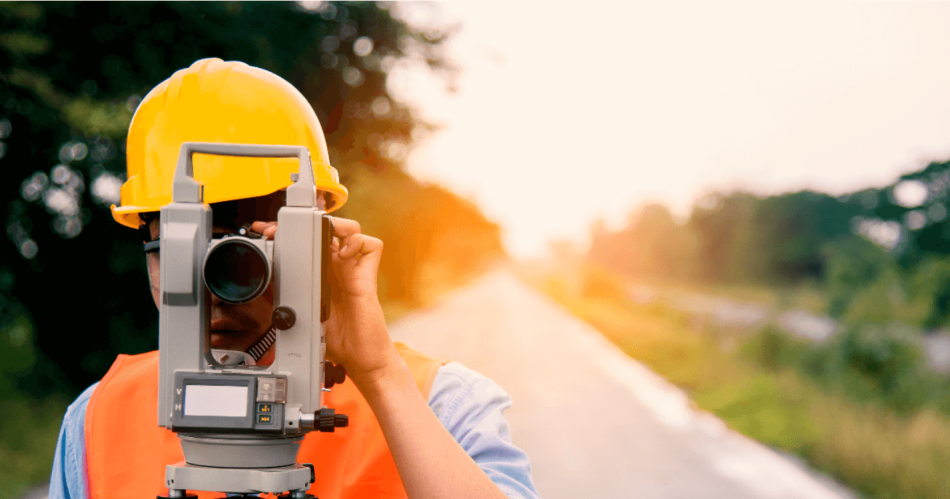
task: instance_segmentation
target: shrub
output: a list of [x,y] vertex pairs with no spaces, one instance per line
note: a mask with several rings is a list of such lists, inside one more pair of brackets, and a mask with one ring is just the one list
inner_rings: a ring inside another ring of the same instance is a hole
[[770,324],[762,328],[743,345],[741,350],[744,356],[754,361],[760,365],[774,371],[784,367],[796,365],[802,357],[808,346],[805,342],[786,333],[773,325]]
[[805,372],[823,383],[829,384],[857,399],[878,399],[900,413],[907,413],[915,411],[935,400],[942,381],[928,369],[917,335],[905,327],[894,325],[886,326],[869,325],[861,327],[851,327],[828,341],[805,351],[801,364]]

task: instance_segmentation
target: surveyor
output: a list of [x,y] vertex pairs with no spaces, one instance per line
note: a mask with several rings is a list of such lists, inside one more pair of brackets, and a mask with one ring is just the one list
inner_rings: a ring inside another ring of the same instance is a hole
[[[433,360],[390,339],[376,292],[376,277],[384,243],[361,232],[358,222],[335,217],[331,263],[337,294],[327,326],[327,355],[346,369],[348,380],[326,395],[327,406],[346,408],[351,427],[332,434],[310,433],[305,437],[297,460],[314,463],[319,473],[309,492],[322,499],[386,497],[445,498],[537,497],[526,455],[511,443],[503,413],[511,398],[493,382],[457,363]],[[131,122],[127,143],[128,181],[122,186],[120,205],[112,207],[115,220],[142,233],[153,297],[159,305],[159,208],[171,202],[172,180],[182,142],[297,145],[307,147],[312,157],[318,207],[330,212],[346,203],[347,194],[329,160],[322,129],[312,107],[292,85],[268,71],[237,62],[205,59],[175,73],[145,96]],[[169,494],[164,482],[165,466],[183,460],[177,435],[156,424],[158,363],[156,352],[119,357],[103,380],[87,389],[67,410],[57,445],[49,498],[151,498]],[[212,206],[214,232],[252,231],[272,239],[278,229],[276,215],[298,161],[197,155],[194,160],[194,177],[204,184],[204,201]],[[235,305],[212,298],[210,347],[217,352],[243,352],[259,365],[273,361],[272,289],[247,304]]]

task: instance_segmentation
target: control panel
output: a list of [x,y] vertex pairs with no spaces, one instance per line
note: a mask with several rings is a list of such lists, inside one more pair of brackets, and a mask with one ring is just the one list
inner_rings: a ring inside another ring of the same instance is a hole
[[234,433],[248,430],[279,433],[283,431],[287,379],[279,376],[258,376],[242,374],[209,374],[176,372],[171,420],[173,431],[190,431],[214,433]]

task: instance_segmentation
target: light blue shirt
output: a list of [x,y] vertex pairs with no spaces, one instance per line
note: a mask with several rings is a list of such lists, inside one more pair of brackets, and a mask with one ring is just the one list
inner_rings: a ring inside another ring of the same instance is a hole
[[[428,404],[441,423],[468,454],[503,492],[510,498],[539,499],[531,478],[530,463],[525,453],[511,442],[508,423],[503,414],[511,405],[511,397],[493,381],[456,362],[452,362],[440,367],[429,395]],[[87,498],[84,425],[86,407],[97,383],[83,392],[67,409],[58,439],[50,483],[49,499],[83,499]]]

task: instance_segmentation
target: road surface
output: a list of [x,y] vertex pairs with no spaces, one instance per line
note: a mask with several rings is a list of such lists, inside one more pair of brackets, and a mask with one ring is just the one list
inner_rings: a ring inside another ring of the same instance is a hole
[[456,360],[494,379],[513,396],[514,406],[507,412],[515,444],[526,450],[532,462],[534,481],[542,498],[794,498],[825,499],[854,497],[850,492],[768,448],[728,429],[718,418],[693,408],[684,393],[617,349],[594,330],[551,299],[524,284],[507,271],[495,271],[448,296],[435,306],[407,315],[389,327],[394,338],[431,355]]

